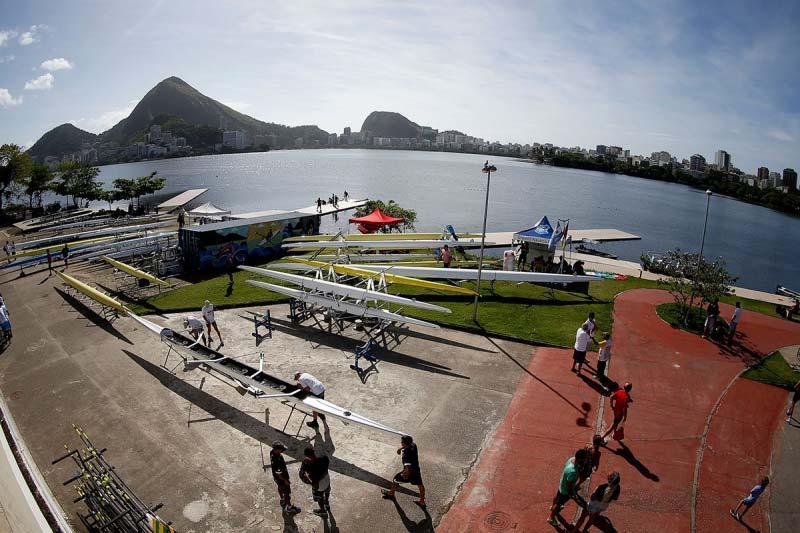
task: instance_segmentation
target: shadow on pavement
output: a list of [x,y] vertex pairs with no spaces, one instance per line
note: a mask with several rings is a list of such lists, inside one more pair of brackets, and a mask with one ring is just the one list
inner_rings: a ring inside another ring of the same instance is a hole
[[82,315],[94,325],[98,327],[107,333],[132,346],[133,344],[126,336],[121,333],[106,319],[101,316],[93,309],[81,301],[65,292],[56,286],[56,291],[60,294],[65,301],[71,305]]
[[636,458],[631,449],[626,446],[623,442],[618,441],[620,448],[616,450],[608,450],[624,459],[635,468],[645,477],[655,482],[659,482],[660,480],[659,476],[650,471],[647,467]]
[[[281,439],[288,447],[286,455],[296,460],[302,460],[304,448],[308,445],[306,440],[283,434],[258,419],[187,383],[161,367],[146,360],[134,353],[124,349],[124,353],[142,368],[169,389],[207,413],[257,441],[269,447],[274,440]],[[388,480],[336,457],[330,457],[330,469],[336,472],[382,488],[389,488],[392,483]],[[398,491],[410,495],[419,496],[416,492],[401,487]]]
[[396,497],[387,500],[390,501],[394,504],[396,511],[407,531],[414,533],[433,533],[434,529],[432,523],[432,518],[427,509],[422,509],[425,515],[425,517],[419,522],[410,519],[403,508],[399,503]]

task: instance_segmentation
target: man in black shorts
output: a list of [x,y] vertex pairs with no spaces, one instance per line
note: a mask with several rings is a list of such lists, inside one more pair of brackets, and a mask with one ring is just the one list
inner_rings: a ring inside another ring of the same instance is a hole
[[274,481],[275,481],[280,499],[280,504],[284,513],[291,514],[296,514],[301,512],[300,508],[291,504],[291,484],[283,453],[287,448],[281,441],[275,441],[272,445],[272,449],[270,452],[271,469]]
[[401,455],[401,460],[403,464],[403,470],[396,474],[389,490],[382,490],[383,497],[387,499],[393,499],[400,483],[408,483],[417,486],[420,495],[420,499],[414,502],[424,509],[426,508],[425,495],[425,488],[421,476],[419,464],[417,447],[411,436],[401,436],[401,447],[397,450],[397,454]]

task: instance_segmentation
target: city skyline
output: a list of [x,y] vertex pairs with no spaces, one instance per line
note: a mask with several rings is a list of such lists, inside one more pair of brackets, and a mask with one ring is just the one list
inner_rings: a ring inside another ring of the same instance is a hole
[[800,146],[800,110],[796,101],[799,38],[791,23],[799,12],[793,3],[773,2],[756,12],[744,4],[698,5],[677,1],[657,7],[631,2],[579,7],[583,16],[575,18],[564,3],[506,4],[506,9],[478,6],[346,2],[333,9],[324,5],[292,6],[242,2],[223,6],[209,3],[156,2],[145,7],[88,2],[79,8],[37,2],[15,5],[3,0],[4,21],[0,25],[0,138],[29,146],[49,129],[64,122],[98,133],[125,117],[149,88],[165,77],[177,75],[217,99],[255,118],[291,125],[313,123],[332,133],[349,126],[358,129],[363,118],[372,110],[394,110],[421,124],[499,141],[526,144],[537,142],[563,146],[611,144],[629,147],[632,153],[649,154],[663,149],[686,159],[697,152],[710,161],[720,147],[734,155],[732,164],[753,175],[758,167],[797,168],[796,155]]

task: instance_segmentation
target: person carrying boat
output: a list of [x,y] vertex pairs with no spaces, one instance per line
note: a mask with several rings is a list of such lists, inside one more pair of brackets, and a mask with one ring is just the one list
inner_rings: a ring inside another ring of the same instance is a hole
[[[294,378],[298,387],[318,398],[324,399],[325,395],[325,387],[319,380],[309,373],[296,372]],[[319,427],[317,420],[319,418],[325,421],[325,415],[312,410],[313,420],[307,423],[307,426],[315,429]]]
[[191,316],[186,316],[183,321],[184,328],[187,330],[194,340],[198,340],[202,338],[203,344],[207,346],[208,344],[204,331],[204,327],[202,322],[195,317]]

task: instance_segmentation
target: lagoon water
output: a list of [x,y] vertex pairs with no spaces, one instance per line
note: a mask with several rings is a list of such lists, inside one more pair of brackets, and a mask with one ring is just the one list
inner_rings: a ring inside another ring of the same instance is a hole
[[[347,190],[353,198],[391,199],[417,212],[416,230],[439,232],[445,224],[452,224],[459,231],[481,231],[486,177],[480,170],[487,157],[469,154],[355,149],[323,149],[209,156],[141,162],[101,167],[100,180],[109,184],[113,179],[139,176],[155,171],[167,178],[166,193],[204,187],[210,190],[200,199],[237,212],[273,209],[294,209],[312,205],[318,196],[324,198]],[[680,185],[647,180],[628,176],[537,165],[509,158],[489,158],[499,171],[492,175],[487,231],[515,231],[529,228],[544,214],[555,225],[557,219],[569,219],[571,228],[614,228],[640,235],[642,240],[604,244],[600,248],[636,262],[643,250],[662,251],[678,247],[693,251],[699,250],[706,205],[705,192]],[[800,290],[800,219],[725,197],[712,196],[704,254],[709,257],[723,257],[741,286],[772,292],[778,283]],[[336,223],[327,216],[322,231],[347,230],[347,212]]]

